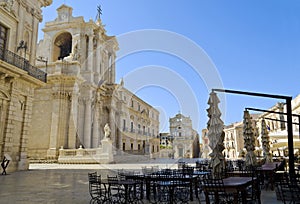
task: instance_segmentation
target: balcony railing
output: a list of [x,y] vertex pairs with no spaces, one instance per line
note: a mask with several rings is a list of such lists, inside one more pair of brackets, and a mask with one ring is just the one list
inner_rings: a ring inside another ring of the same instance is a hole
[[0,47],[0,60],[2,60],[21,69],[25,71],[31,76],[41,81],[46,82],[47,78],[47,74],[41,70],[31,65],[28,60],[8,50],[4,49]]

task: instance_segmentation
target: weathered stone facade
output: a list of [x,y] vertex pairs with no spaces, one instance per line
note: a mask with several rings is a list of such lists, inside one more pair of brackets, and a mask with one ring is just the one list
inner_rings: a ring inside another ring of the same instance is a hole
[[123,86],[123,82],[117,87],[119,98],[118,99],[120,106],[118,113],[119,113],[119,124],[118,128],[120,131],[118,141],[119,149],[123,151],[130,154],[144,154],[148,155],[152,158],[157,158],[159,153],[160,148],[159,147],[160,143],[159,134],[159,112],[154,108],[138,97],[132,93]]
[[174,158],[195,158],[199,157],[200,150],[198,133],[192,128],[192,122],[190,118],[183,115],[179,113],[174,117],[169,119],[170,129],[170,135],[173,136],[173,140],[172,144],[174,152]]
[[53,1],[49,0],[42,1],[32,0],[25,1],[21,0],[14,1],[6,0],[1,0],[0,4],[0,92],[0,155],[2,160],[4,155],[9,155],[11,158],[8,168],[8,172],[28,169],[28,159],[27,155],[28,145],[31,134],[30,130],[32,126],[32,111],[34,95],[34,88],[45,85],[46,74],[41,72],[32,66],[35,60],[37,33],[38,29],[38,25],[42,20],[41,7],[50,5]]
[[[107,36],[100,17],[95,21],[84,22],[83,17],[72,17],[72,7],[62,5],[57,10],[57,17],[54,21],[46,22],[44,30],[44,39],[39,42],[37,53],[38,64],[40,68],[48,73],[48,81],[46,86],[35,91],[33,118],[32,140],[29,146],[29,155],[32,160],[57,160],[61,149],[75,149],[81,146],[85,149],[98,148],[104,136],[103,128],[107,122],[111,130],[110,138],[117,154],[118,150],[143,154],[147,144],[155,144],[154,136],[158,135],[159,125],[159,112],[123,87],[123,81],[120,85],[115,83],[115,61],[118,44],[115,36]],[[132,122],[136,126],[140,125],[140,132],[131,132],[126,129]],[[137,103],[140,107],[132,106],[131,103]],[[155,114],[155,118],[150,117]]]

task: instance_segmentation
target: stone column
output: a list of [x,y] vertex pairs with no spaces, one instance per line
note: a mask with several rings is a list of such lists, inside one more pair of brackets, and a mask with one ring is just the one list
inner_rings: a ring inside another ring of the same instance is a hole
[[104,65],[102,70],[103,72],[103,79],[109,83],[109,70],[110,66],[109,61],[109,54],[106,50],[104,53],[105,57],[104,55],[104,61],[103,65]]
[[93,129],[92,146],[94,148],[100,147],[99,146],[100,142],[99,125],[99,115],[100,117],[99,110],[100,102],[97,98],[95,103],[94,110],[94,114]]
[[115,57],[116,59],[115,53],[112,53],[111,58],[111,62],[110,67],[111,73],[110,71],[111,77],[110,76],[111,79],[111,83],[115,83]]
[[96,68],[97,78],[95,79],[98,83],[100,81],[102,77],[101,74],[101,66],[100,68],[101,64],[102,57],[101,54],[101,48],[100,41],[98,38],[97,42],[96,55]]
[[78,107],[78,92],[75,90],[72,95],[71,100],[71,105],[69,113],[69,119],[68,136],[68,148],[74,149],[75,147],[76,149],[76,142],[77,126]]
[[112,56],[110,52],[108,55],[108,71],[107,69],[108,73],[108,83],[111,84],[112,84]]
[[116,124],[115,115],[116,111],[114,107],[111,106],[111,110],[109,114],[109,124],[111,129],[111,133],[110,137],[113,142],[113,146],[114,144],[115,148],[117,143],[116,138],[117,140],[116,135]]
[[91,148],[91,99],[86,99],[85,102],[85,106],[84,123],[84,143],[83,143],[85,148]]
[[87,70],[89,71],[93,71],[93,39],[94,35],[93,34],[89,34],[91,35],[88,35],[89,39],[88,44],[88,65]]
[[47,152],[47,157],[50,158],[56,158],[56,152],[58,145],[58,141],[59,123],[59,119],[60,101],[60,94],[58,93],[54,93],[53,96],[52,110],[51,123],[50,135],[49,148]]
[[82,116],[77,118],[77,135],[79,139],[79,141],[82,145],[84,141],[84,116],[83,118],[84,114],[84,105],[85,107],[84,99],[81,97],[79,97],[78,102],[78,116]]
[[[35,64],[36,56],[37,35],[34,34],[38,33],[38,22],[39,24],[38,20],[35,15],[32,15],[32,24],[33,30],[31,34],[31,44],[30,48],[31,48],[29,51],[31,55],[30,56],[30,62],[31,64]],[[27,43],[29,43],[28,41]]]

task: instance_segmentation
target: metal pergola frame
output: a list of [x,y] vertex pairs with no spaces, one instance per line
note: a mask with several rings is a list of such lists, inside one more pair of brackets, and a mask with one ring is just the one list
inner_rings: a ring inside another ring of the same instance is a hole
[[[281,112],[272,111],[270,110],[260,109],[247,107],[247,108],[244,109],[249,110],[264,112],[273,113],[275,114],[286,115],[287,115],[287,113]],[[298,114],[292,114],[292,116],[294,116],[298,117],[298,123],[296,122],[292,122],[292,124],[297,125],[299,126],[299,138],[300,140],[300,115]],[[287,122],[286,120],[274,119],[272,118],[264,117],[264,119],[276,121],[288,123]]]
[[252,96],[261,97],[278,99],[282,99],[285,100],[286,104],[287,127],[288,139],[289,160],[288,162],[289,164],[289,173],[291,177],[294,177],[295,175],[295,163],[294,165],[295,160],[294,153],[293,155],[294,149],[293,140],[292,113],[292,109],[291,105],[292,97],[290,96],[277,95],[260,93],[252,92],[240,91],[225,89],[212,89],[213,92],[219,92],[235,94]]

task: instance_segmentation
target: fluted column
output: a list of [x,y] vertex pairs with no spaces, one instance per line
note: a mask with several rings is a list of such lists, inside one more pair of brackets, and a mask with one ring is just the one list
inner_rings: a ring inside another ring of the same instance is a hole
[[51,120],[50,139],[49,144],[49,148],[47,152],[47,157],[50,158],[55,158],[56,156],[56,151],[58,147],[58,142],[59,124],[59,116],[60,104],[60,100],[59,93],[53,93],[52,111]]
[[111,68],[111,74],[110,72],[111,76],[111,83],[114,83],[115,81],[115,59],[116,57],[114,53],[113,53],[111,57],[111,65],[110,70]]
[[69,113],[69,119],[68,136],[68,148],[76,148],[76,137],[77,125],[78,107],[78,93],[77,93],[74,91],[71,97],[71,105]]
[[86,148],[90,148],[91,146],[91,99],[86,99],[85,102],[85,106],[84,123],[84,147]]
[[112,84],[112,56],[110,52],[108,55],[108,71],[107,69],[108,73],[108,83],[111,84]]
[[88,47],[88,68],[87,66],[88,71],[93,71],[93,39],[94,35],[90,34],[89,36]]
[[100,41],[98,38],[97,42],[96,55],[96,67],[95,71],[97,75],[97,78],[95,79],[98,83],[101,79],[101,67],[100,69],[102,57],[101,54],[101,48]]
[[97,99],[94,107],[94,114],[93,129],[92,146],[94,148],[95,148],[99,147],[100,141],[99,123],[99,119],[100,115],[99,113],[100,107],[99,109],[100,104],[100,100]]

